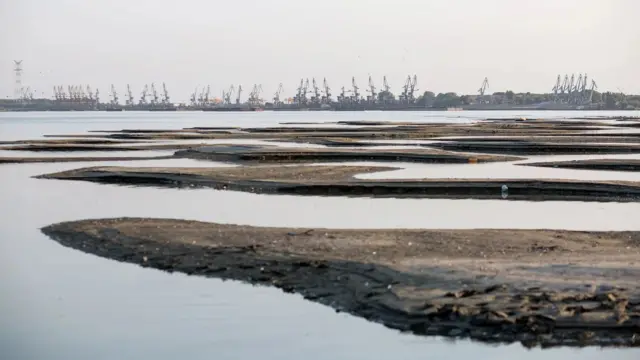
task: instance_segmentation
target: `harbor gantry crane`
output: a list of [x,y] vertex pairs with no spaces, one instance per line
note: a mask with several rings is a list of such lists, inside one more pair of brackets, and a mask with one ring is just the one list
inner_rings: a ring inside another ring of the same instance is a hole
[[490,103],[490,101],[487,101],[485,98],[487,91],[489,87],[489,82],[487,77],[485,77],[482,83],[480,88],[478,90],[479,98],[479,102],[482,103]]
[[307,102],[307,97],[309,90],[310,82],[309,84],[309,79],[307,78],[304,83],[303,88],[303,98],[305,102],[305,105]]
[[588,102],[591,103],[592,103],[593,99],[593,95],[595,90],[598,88],[596,83],[595,80],[592,80],[591,83],[591,89],[590,89]]
[[322,102],[325,104],[330,104],[331,100],[331,90],[329,86],[326,78],[324,78],[323,81],[323,93]]
[[197,87],[196,90],[196,98],[197,96],[196,104],[200,106],[204,106],[206,101],[205,100],[206,95],[205,94],[206,91],[204,87],[199,91]]
[[478,91],[479,95],[482,97],[484,96],[489,86],[488,78],[486,76],[483,81],[481,86]]
[[376,98],[376,88],[374,84],[371,76],[369,76],[368,81],[368,92],[370,93],[368,97],[368,102],[371,103],[375,103],[377,99]]
[[418,92],[417,85],[417,75],[414,74],[413,79],[412,79],[410,88],[409,97],[410,103],[414,103],[415,101],[415,94],[417,90]]
[[303,93],[304,83],[304,79],[302,79],[301,78],[300,83],[297,89],[297,93],[295,97],[295,103],[300,104],[304,104],[306,101],[306,99],[303,99]]
[[197,97],[198,89],[197,87],[196,87],[190,97],[190,103],[192,106],[196,106],[198,103]]
[[276,106],[280,106],[282,103],[280,99],[280,95],[282,94],[283,90],[283,85],[284,84],[280,83],[274,95],[273,100],[273,104]]
[[150,100],[151,105],[157,105],[159,99],[156,87],[155,88],[155,83],[152,83],[151,86],[151,102]]
[[93,103],[94,99],[93,93],[91,88],[88,84],[86,87],[87,95],[87,100],[92,103]]
[[240,104],[242,91],[243,91],[242,86],[243,85],[238,85],[237,91],[236,104]]
[[163,90],[162,103],[163,104],[167,105],[170,104],[170,99],[167,88],[165,83],[163,82],[162,86]]
[[119,103],[119,99],[114,85],[112,83],[111,86],[111,97],[110,104],[113,105],[118,105]]
[[312,82],[313,94],[311,101],[315,104],[319,104],[321,101],[320,91],[316,81],[315,78],[312,78]]
[[338,96],[337,99],[339,103],[343,103],[347,102],[347,93],[351,92],[349,90],[348,92],[344,86],[341,87],[341,92]]
[[260,85],[254,84],[253,88],[249,95],[248,102],[249,105],[256,106],[261,106],[263,102],[261,98],[260,97],[262,90],[262,86]]
[[352,77],[352,87],[353,91],[352,102],[357,103],[360,101],[360,97],[359,88],[356,83],[355,77]]
[[382,86],[384,92],[390,93],[390,89],[391,89],[388,83],[387,78],[386,76],[383,76],[383,88]]
[[224,90],[223,93],[223,103],[227,105],[230,105],[231,103],[231,98],[233,95],[235,91],[235,89],[234,85],[231,85],[229,89],[225,92]]
[[147,99],[149,88],[148,90],[148,85],[145,84],[140,97],[139,101],[139,105],[146,105],[147,103]]
[[127,98],[125,101],[126,105],[130,107],[133,106],[134,106],[134,97],[129,84],[127,84]]
[[402,102],[410,103],[410,92],[412,81],[410,74],[406,79],[405,83],[402,88],[402,93],[400,96],[401,103]]
[[98,106],[100,103],[100,94],[99,89],[96,89],[94,99],[95,102],[95,106]]
[[383,76],[383,80],[382,91],[377,95],[381,99],[377,99],[384,103],[385,103],[393,101],[392,93],[391,92],[391,88],[389,84],[386,76]]
[[552,90],[554,94],[554,100],[557,102],[559,95],[562,90],[562,80],[561,75],[558,75],[557,78],[556,83],[552,89]]

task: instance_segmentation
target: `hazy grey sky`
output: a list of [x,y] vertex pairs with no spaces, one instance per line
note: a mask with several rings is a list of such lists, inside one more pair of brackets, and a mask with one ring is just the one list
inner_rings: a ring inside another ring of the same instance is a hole
[[254,83],[262,84],[268,99],[280,81],[284,83],[285,93],[292,94],[301,77],[327,77],[335,95],[354,75],[362,88],[371,74],[379,87],[384,74],[397,92],[407,74],[418,74],[420,90],[475,93],[485,76],[489,78],[491,90],[550,91],[558,74],[587,72],[602,88],[640,94],[640,0],[324,0],[320,1],[284,0],[0,0],[0,96],[5,97],[13,94],[12,59],[24,59],[24,83],[50,97],[53,84],[89,84],[100,89],[104,99],[112,82],[122,93],[129,82],[137,95],[145,83],[166,82],[174,101],[186,100],[195,87],[210,84],[215,95],[233,83],[248,88]]

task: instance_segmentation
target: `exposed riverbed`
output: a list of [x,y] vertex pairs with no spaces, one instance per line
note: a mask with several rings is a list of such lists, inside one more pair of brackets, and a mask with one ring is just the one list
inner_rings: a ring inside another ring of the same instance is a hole
[[[0,329],[0,348],[9,350],[9,359],[155,358],[226,359],[248,358],[281,359],[423,358],[446,359],[480,358],[565,359],[638,358],[638,350],[582,349],[526,350],[519,345],[494,347],[463,341],[453,343],[439,339],[402,334],[358,318],[336,313],[331,309],[273,289],[167,273],[111,261],[62,247],[39,232],[39,228],[57,222],[84,219],[128,216],[185,219],[265,226],[359,228],[545,228],[591,230],[640,230],[639,204],[546,202],[536,203],[469,200],[416,200],[277,197],[224,191],[135,188],[79,182],[38,180],[30,176],[97,165],[93,163],[21,164],[0,166],[2,207],[0,251],[3,255],[1,269],[5,275],[0,281],[0,293],[5,294],[0,312],[6,326]],[[139,115],[142,119],[122,118],[131,114],[102,115],[92,123],[91,114],[72,120],[60,120],[60,114],[35,114],[37,119],[30,120],[20,113],[20,120],[0,120],[0,140],[26,139],[52,133],[81,133],[88,129],[157,127],[220,126],[236,120],[244,125],[276,125],[277,121],[300,120],[288,114],[281,120],[278,114],[224,115],[210,121],[202,114]],[[215,166],[215,163],[181,159],[117,163],[101,161],[100,166]],[[341,114],[342,117],[374,120],[394,114]],[[312,115],[310,120],[335,120],[339,114]],[[420,120],[424,114],[403,114],[402,120]]]

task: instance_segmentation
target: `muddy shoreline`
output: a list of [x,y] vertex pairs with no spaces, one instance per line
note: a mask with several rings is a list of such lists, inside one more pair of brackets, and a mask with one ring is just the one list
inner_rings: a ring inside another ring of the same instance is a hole
[[640,201],[640,183],[620,181],[591,181],[540,179],[423,179],[391,180],[361,180],[353,177],[359,174],[394,170],[394,168],[358,166],[254,166],[227,168],[153,168],[121,167],[92,167],[35,176],[43,179],[78,180],[109,184],[179,188],[206,188],[278,195],[331,196],[387,198],[493,199],[537,201],[577,201],[632,202]]
[[[635,335],[640,329],[640,290],[636,281],[640,269],[634,261],[640,248],[640,232],[578,232],[535,230],[349,230],[261,228],[165,219],[139,219],[123,218],[79,221],[50,225],[41,230],[62,245],[107,258],[172,272],[236,280],[279,288],[286,292],[298,293],[308,299],[401,331],[502,343],[520,342],[526,346],[640,346],[640,339]],[[573,263],[574,272],[561,267],[550,272],[521,270],[555,264]],[[598,272],[600,276],[595,278],[581,267]],[[615,267],[626,268],[626,273],[620,273]]]

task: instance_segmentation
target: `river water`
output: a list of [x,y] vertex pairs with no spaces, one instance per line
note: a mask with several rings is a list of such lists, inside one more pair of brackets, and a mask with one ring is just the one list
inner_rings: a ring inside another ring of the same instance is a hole
[[[332,309],[274,289],[163,272],[111,261],[62,247],[41,234],[38,228],[56,222],[92,218],[128,216],[179,218],[253,225],[314,227],[509,228],[543,228],[640,230],[640,204],[431,200],[356,199],[274,196],[207,190],[137,188],[78,182],[32,179],[33,175],[95,165],[154,166],[225,166],[229,165],[185,160],[153,160],[147,161],[0,165],[0,273],[0,319],[0,347],[3,359],[221,359],[512,359],[606,359],[638,359],[638,350],[585,348],[577,349],[528,350],[518,345],[496,346],[403,334],[346,314],[336,314]],[[592,113],[456,113],[454,118],[445,119],[443,113],[264,113],[251,114],[161,113],[0,114],[0,141],[37,138],[46,134],[84,133],[89,130],[114,130],[124,128],[178,128],[194,126],[272,126],[289,121],[389,120],[406,121],[472,121],[480,117],[548,117],[596,115]],[[455,176],[513,177],[522,168],[530,175],[533,168],[495,166],[470,170],[456,169]],[[400,171],[394,177],[419,174],[423,177],[446,176],[444,167],[414,166]],[[630,173],[606,172],[606,178],[636,178]],[[600,177],[589,171],[581,171],[585,178]],[[625,116],[640,115],[626,112]]]

